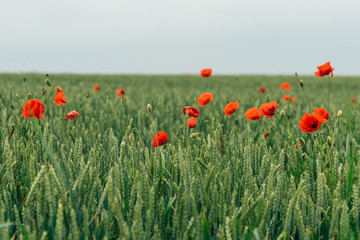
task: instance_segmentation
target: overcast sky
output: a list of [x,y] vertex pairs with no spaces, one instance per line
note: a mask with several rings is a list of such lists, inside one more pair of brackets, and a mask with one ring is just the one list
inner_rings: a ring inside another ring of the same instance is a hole
[[201,68],[212,67],[214,74],[292,74],[296,72],[303,74],[313,74],[317,66],[330,61],[334,68],[334,75],[360,75],[360,0],[188,0],[38,0],[2,0],[0,6],[0,72],[83,73],[193,73],[198,74]]

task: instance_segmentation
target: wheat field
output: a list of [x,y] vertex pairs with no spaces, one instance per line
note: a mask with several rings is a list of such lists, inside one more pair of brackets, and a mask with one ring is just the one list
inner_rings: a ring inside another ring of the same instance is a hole
[[[295,76],[213,76],[206,78],[188,75],[175,76],[157,75],[86,75],[0,74],[0,101],[1,107],[0,134],[0,239],[255,239],[358,239],[360,230],[360,166],[359,95],[358,88],[360,78],[335,76],[331,80],[331,91],[329,99],[328,79],[302,75],[303,88]],[[299,127],[300,118],[307,112],[313,113],[315,107],[323,107],[329,114],[329,119],[314,133],[303,133]],[[244,117],[247,110],[271,101],[278,103],[274,117],[251,121]],[[45,107],[44,119],[24,118],[22,114],[27,99],[39,99]],[[185,106],[196,107],[200,112],[196,127],[189,129],[187,123],[189,116],[182,114]],[[153,136],[160,130],[168,134],[167,143],[158,147],[152,147]],[[203,108],[198,105],[198,97],[205,92],[213,93],[214,99]],[[54,103],[57,87],[61,87],[66,97],[66,104],[59,106]],[[224,115],[225,104],[238,100],[239,106],[231,116]],[[79,117],[65,121],[64,116],[72,110],[79,112]],[[281,90],[279,85],[284,82],[290,83],[292,90]],[[297,98],[296,102],[282,100],[285,94]],[[118,98],[114,91],[122,87],[126,93]],[[266,87],[265,94],[258,91],[259,87]],[[99,84],[100,90],[93,90],[94,84]],[[146,107],[151,104],[151,111]]]

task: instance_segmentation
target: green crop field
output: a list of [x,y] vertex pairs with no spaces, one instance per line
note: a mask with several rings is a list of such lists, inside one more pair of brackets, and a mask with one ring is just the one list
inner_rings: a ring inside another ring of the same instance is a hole
[[[296,76],[213,76],[206,78],[197,76],[75,75],[0,74],[0,239],[218,239],[358,239],[360,231],[360,123],[360,109],[359,78],[335,76],[331,79],[331,91],[329,99],[329,81],[327,77],[300,76],[304,83],[302,89]],[[299,127],[300,120],[306,112],[313,114],[315,107],[323,107],[329,114],[329,119],[315,132],[304,134]],[[271,101],[278,103],[274,117],[249,120],[243,116],[249,108],[260,106]],[[24,118],[22,113],[28,99],[39,99],[45,107],[44,119]],[[196,127],[189,129],[187,123],[189,116],[182,114],[185,106],[196,107],[200,112]],[[166,131],[168,138],[164,146],[152,147],[153,138],[157,131]],[[67,104],[58,106],[54,102],[57,86],[63,88]],[[205,92],[213,93],[213,100],[203,107],[198,106],[198,97]],[[224,114],[225,104],[239,101],[239,108],[230,116]],[[80,117],[65,121],[65,115],[74,109]],[[279,85],[284,82],[291,83],[291,90],[281,90]],[[297,98],[296,102],[282,100],[284,93]],[[118,99],[115,90],[123,87],[125,94]],[[266,86],[266,93],[259,93],[258,88]],[[94,83],[101,87],[98,91],[93,90]],[[151,104],[151,113],[146,107]],[[342,109],[342,116],[337,115]]]

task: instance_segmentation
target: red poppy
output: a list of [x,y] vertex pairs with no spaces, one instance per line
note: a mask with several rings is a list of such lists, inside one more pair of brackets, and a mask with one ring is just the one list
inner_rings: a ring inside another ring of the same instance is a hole
[[322,123],[326,122],[326,119],[316,114],[309,114],[307,111],[301,119],[300,118],[299,126],[302,132],[306,133],[310,132],[314,132],[317,130],[318,130]]
[[207,69],[202,69],[201,71],[201,75],[203,78],[208,77],[210,77],[212,73],[212,69],[210,68],[205,68]]
[[331,77],[333,77],[333,72],[334,68],[330,65],[330,62],[328,62],[322,65],[317,67],[318,69],[319,70],[315,72],[315,76],[318,77],[325,77],[323,76],[327,75],[331,74]]
[[188,113],[188,116],[191,116],[196,118],[199,117],[200,113],[199,110],[193,107],[191,107],[187,106],[183,108],[183,112],[185,116],[186,112]]
[[260,87],[259,90],[260,93],[265,93],[266,92],[266,88],[264,87]]
[[45,108],[41,101],[40,101],[37,99],[29,99],[25,104],[23,108],[22,115],[25,118],[32,118],[34,117],[38,119],[44,119],[44,116]]
[[94,90],[96,91],[100,90],[100,86],[98,84],[94,84]]
[[[300,141],[300,146],[303,146],[304,144],[304,143]],[[298,145],[296,143],[295,148],[298,149]]]
[[356,102],[356,99],[355,98],[351,98],[351,102],[354,103]]
[[291,99],[292,103],[296,103],[297,102],[297,98],[295,97],[294,97]]
[[266,103],[262,105],[261,106],[259,110],[261,115],[263,115],[267,118],[269,118],[273,117],[276,111],[277,106],[277,102],[271,101],[270,103]]
[[325,109],[321,108],[314,108],[314,113],[319,116],[325,119],[325,123],[329,118],[329,114]]
[[226,105],[224,109],[224,111],[225,115],[230,116],[237,110],[239,106],[239,102],[235,101],[236,102],[231,102]]
[[289,95],[285,94],[282,98],[283,101],[289,101],[291,98]]
[[269,131],[269,129],[264,135],[265,140],[266,139],[268,135]]
[[79,113],[75,111],[73,111],[69,112],[65,117],[65,120],[70,120],[68,119],[73,120],[74,118],[78,118],[79,117]]
[[188,128],[194,128],[196,125],[197,124],[196,119],[195,117],[192,117],[188,119]]
[[61,87],[60,87],[55,87],[56,94],[58,94],[64,91],[63,90]]
[[155,147],[161,146],[165,144],[168,138],[168,137],[167,133],[163,131],[159,131],[153,138],[152,146]]
[[248,119],[251,120],[259,120],[261,119],[261,115],[259,110],[258,109],[254,107],[255,108],[250,108],[246,113],[244,116]]
[[118,94],[117,98],[119,98],[123,95],[125,94],[125,90],[123,89],[117,89],[116,92],[116,94]]
[[198,105],[201,107],[203,107],[213,100],[213,95],[210,93],[203,93],[203,94],[199,96],[198,101]]
[[56,95],[54,99],[54,103],[57,105],[64,105],[68,102],[66,102],[66,98],[62,88],[58,87],[55,87]]
[[281,90],[291,90],[291,85],[289,83],[285,82],[280,85]]

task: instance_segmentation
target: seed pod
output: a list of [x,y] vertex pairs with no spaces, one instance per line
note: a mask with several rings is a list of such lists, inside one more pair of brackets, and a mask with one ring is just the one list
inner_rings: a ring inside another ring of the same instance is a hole
[[327,138],[327,142],[330,146],[332,144],[332,140],[330,136],[328,136]]
[[342,110],[339,110],[337,114],[338,117],[341,117],[343,113],[342,114]]
[[304,84],[303,80],[299,79],[301,80],[299,82],[301,87],[303,88],[303,84]]
[[282,118],[285,117],[285,110],[283,110],[285,109],[281,110],[280,115]]
[[190,138],[194,138],[201,133],[192,133],[190,136]]
[[147,107],[148,112],[152,112],[152,107],[148,102]]

